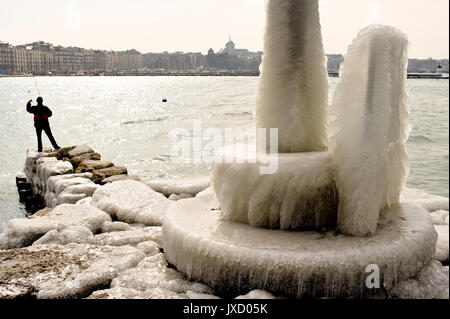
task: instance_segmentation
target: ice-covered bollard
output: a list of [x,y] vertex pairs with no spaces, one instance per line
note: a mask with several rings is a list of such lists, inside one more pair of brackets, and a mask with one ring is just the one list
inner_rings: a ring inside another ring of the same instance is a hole
[[326,150],[328,145],[327,126],[328,94],[328,77],[326,61],[322,41],[318,0],[269,0],[267,10],[267,23],[264,41],[264,54],[258,92],[256,112],[256,128],[278,128],[279,153],[296,152],[321,151]]
[[346,234],[358,236],[372,235],[376,231],[380,209],[398,202],[400,193],[405,184],[408,171],[407,155],[405,146],[410,130],[406,88],[407,47],[408,43],[405,35],[393,27],[378,25],[371,25],[362,30],[349,48],[345,61],[341,82],[336,89],[331,113],[330,136],[330,147],[336,171],[336,181],[339,194],[339,229]]
[[[258,164],[249,157],[241,158],[235,152],[233,160],[215,165],[212,174],[213,189],[219,201],[223,216],[227,220],[245,223],[258,227],[297,230],[317,230],[336,226],[337,214],[337,199],[334,180],[328,148],[327,124],[328,96],[328,79],[325,54],[323,49],[317,0],[269,0],[267,8],[267,23],[264,42],[264,54],[257,101],[255,121],[258,132],[258,163],[265,157],[263,146],[268,151],[275,152],[278,167],[269,174],[261,173]],[[274,128],[278,130],[278,145],[274,144],[272,129],[265,142],[262,131]]]

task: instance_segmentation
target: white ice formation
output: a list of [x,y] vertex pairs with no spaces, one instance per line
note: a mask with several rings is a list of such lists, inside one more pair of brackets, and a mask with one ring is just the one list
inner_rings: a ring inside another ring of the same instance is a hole
[[165,180],[153,180],[147,183],[152,189],[163,194],[167,197],[169,197],[172,195],[180,195],[193,197],[200,192],[204,190],[210,186],[209,177],[191,177],[189,178],[181,178]]
[[389,291],[397,282],[414,276],[433,260],[437,235],[427,211],[419,205],[412,203],[395,204],[381,211],[378,230],[373,237],[357,238],[331,232],[286,232],[253,227],[240,223],[228,222],[221,220],[219,211],[215,210],[216,202],[195,198],[175,202],[166,215],[163,227],[163,238],[164,250],[168,260],[190,279],[205,283],[221,295],[228,296],[247,292],[253,289],[265,289],[276,295],[295,298],[307,297],[363,297],[366,291],[367,266],[375,264],[379,267],[384,287]]
[[172,202],[167,199],[164,195],[153,190],[144,183],[132,180],[125,180],[111,183],[103,186],[95,191],[90,204],[101,209],[120,221],[130,223],[139,223],[151,226],[157,226],[161,225],[163,217],[169,206]]
[[326,61],[322,41],[318,0],[269,0],[267,11],[267,23],[264,41],[264,54],[258,91],[256,113],[255,119],[257,128],[278,128],[279,152],[301,152],[326,150],[328,145],[327,126],[328,98],[328,77]]
[[409,299],[449,299],[449,267],[447,266],[443,267],[439,262],[433,261],[427,266],[417,275],[412,278],[406,280],[398,283],[391,291],[391,296],[394,298]]
[[0,249],[7,249],[23,247],[31,244],[51,230],[56,230],[58,231],[70,226],[84,226],[93,233],[97,232],[102,226],[105,221],[111,221],[110,216],[103,211],[91,206],[86,206],[63,204],[52,209],[50,208],[45,209],[27,218],[19,218],[10,220],[5,226],[2,234],[0,234]]
[[228,163],[215,164],[211,176],[211,183],[220,205],[221,211],[225,220],[243,223],[258,227],[287,230],[309,230],[335,227],[337,220],[337,195],[334,182],[334,176],[331,167],[331,159],[328,152],[307,152],[303,153],[278,153],[278,169],[274,174],[262,175],[259,170],[259,163],[227,164]]
[[428,212],[433,212],[441,210],[449,211],[449,198],[441,197],[442,196],[433,195],[422,190],[416,189],[407,188],[401,193],[400,198],[401,201],[407,201],[414,202],[424,207]]
[[52,176],[66,174],[72,173],[73,169],[71,162],[60,161],[53,157],[47,157],[48,153],[39,153],[33,149],[27,150],[24,171],[28,181],[33,184],[37,192],[44,196],[45,196],[47,185],[47,180]]
[[40,299],[81,298],[89,296],[92,292],[100,287],[108,286],[112,279],[119,275],[123,271],[135,266],[145,258],[145,254],[137,249],[129,246],[114,247],[110,246],[97,246],[73,243],[64,246],[58,245],[40,245],[24,248],[5,251],[0,251],[0,265],[2,269],[0,273],[0,298],[27,296],[33,296]]
[[330,139],[330,147],[336,170],[335,176],[339,197],[338,224],[340,231],[350,235],[359,236],[373,235],[376,230],[380,209],[398,203],[400,192],[404,188],[408,171],[406,143],[410,130],[406,88],[407,48],[408,42],[405,35],[391,26],[371,25],[360,31],[350,47],[346,57],[341,81],[336,89],[331,110]]

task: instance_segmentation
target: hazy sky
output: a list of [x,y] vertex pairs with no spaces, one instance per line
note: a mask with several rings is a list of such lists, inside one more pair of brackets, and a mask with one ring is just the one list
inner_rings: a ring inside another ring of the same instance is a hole
[[[15,44],[20,44],[40,40],[67,46],[73,45],[88,48],[121,50],[134,48],[142,52],[183,51],[205,52],[211,47],[215,50],[222,48],[230,34],[238,48],[247,48],[253,51],[261,50],[265,18],[265,0],[77,0],[2,0],[0,7],[0,40]],[[377,22],[396,26],[409,36],[411,44],[409,56],[421,58],[449,58],[449,0],[320,0],[321,25],[326,53],[345,53],[348,46],[359,30],[370,22]]]

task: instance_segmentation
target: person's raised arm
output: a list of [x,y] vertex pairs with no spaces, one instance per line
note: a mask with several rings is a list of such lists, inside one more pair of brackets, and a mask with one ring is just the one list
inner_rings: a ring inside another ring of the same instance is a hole
[[31,104],[32,100],[29,100],[26,106],[26,108],[27,112],[32,113],[33,113]]

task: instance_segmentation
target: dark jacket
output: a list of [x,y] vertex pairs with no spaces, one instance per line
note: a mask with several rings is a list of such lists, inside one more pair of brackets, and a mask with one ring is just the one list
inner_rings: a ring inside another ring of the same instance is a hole
[[40,125],[40,126],[44,125],[48,125],[48,118],[52,116],[52,112],[48,107],[41,104],[35,105],[37,106],[32,106],[30,102],[28,102],[26,107],[28,112],[34,114],[34,119],[35,125]]

